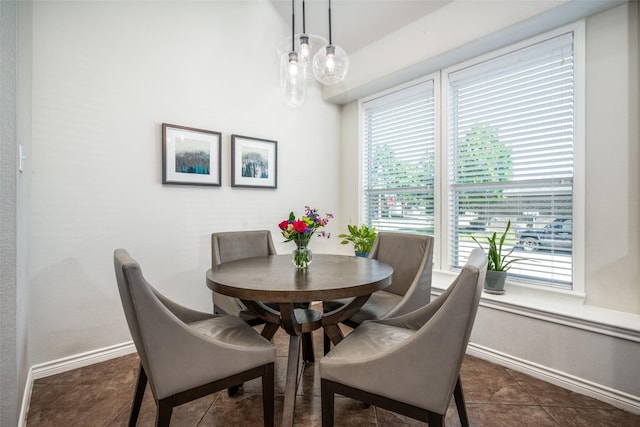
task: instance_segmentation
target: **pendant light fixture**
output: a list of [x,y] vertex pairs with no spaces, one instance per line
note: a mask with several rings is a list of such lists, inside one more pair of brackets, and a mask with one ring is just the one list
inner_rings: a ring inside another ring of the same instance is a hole
[[302,32],[285,38],[281,40],[277,47],[278,58],[282,58],[283,54],[290,52],[292,44],[292,38],[295,39],[295,50],[298,54],[298,60],[303,68],[303,73],[305,81],[310,82],[316,81],[312,69],[312,63],[315,53],[322,47],[327,45],[328,41],[323,37],[317,34],[307,33],[306,28],[306,5],[304,0],[302,2]]
[[291,36],[284,39],[279,43],[277,50],[280,60],[280,68],[281,90],[285,104],[292,108],[298,108],[304,103],[306,96],[306,83],[316,81],[326,85],[331,85],[341,82],[348,72],[349,62],[346,52],[338,46],[332,44],[331,0],[329,0],[329,41],[320,36],[306,32],[306,9],[305,0],[302,0],[302,33],[295,34],[295,0],[292,0],[292,25]]
[[295,51],[295,7],[294,0],[292,0],[292,27],[291,50],[287,53],[282,54],[280,66],[281,82],[281,90],[284,101],[287,106],[293,108],[298,108],[304,103],[306,96],[306,83],[304,77],[304,73],[303,66],[300,62],[299,54]]
[[330,85],[336,84],[345,79],[349,66],[349,60],[345,51],[340,47],[333,44],[332,39],[331,4],[331,0],[329,0],[328,16],[329,20],[329,42],[325,47],[320,49],[314,56],[312,64],[312,68],[315,78],[323,84]]

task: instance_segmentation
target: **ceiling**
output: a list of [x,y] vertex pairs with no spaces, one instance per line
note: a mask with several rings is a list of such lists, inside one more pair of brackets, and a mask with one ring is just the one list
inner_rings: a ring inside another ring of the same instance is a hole
[[[331,0],[332,26],[332,41],[350,54],[396,30],[430,13],[452,1],[453,0]],[[318,34],[328,39],[328,10],[329,0],[305,0],[306,33]],[[288,24],[286,28],[290,32],[292,19],[291,0],[270,0],[276,10]],[[303,0],[294,0],[295,4],[296,25],[295,32],[302,33],[302,6]]]

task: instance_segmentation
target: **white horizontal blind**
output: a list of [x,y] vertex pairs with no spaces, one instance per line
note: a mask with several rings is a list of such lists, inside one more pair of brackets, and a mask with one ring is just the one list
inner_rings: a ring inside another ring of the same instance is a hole
[[364,221],[370,226],[374,226],[380,231],[409,231],[433,234],[434,206],[434,155],[435,133],[434,82],[430,80],[363,103],[362,107],[363,139],[363,180],[364,196],[363,203]]
[[516,247],[511,258],[528,258],[514,264],[509,272],[511,277],[567,288],[572,287],[572,226],[574,115],[574,88],[573,33],[569,33],[448,74],[449,94],[449,174],[450,262],[453,267],[461,267],[476,244],[471,237],[483,241],[495,231],[499,234],[511,220],[511,229],[505,243],[506,252]]

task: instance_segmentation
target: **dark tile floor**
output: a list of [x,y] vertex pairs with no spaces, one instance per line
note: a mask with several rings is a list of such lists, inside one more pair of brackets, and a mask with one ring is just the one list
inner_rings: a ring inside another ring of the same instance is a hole
[[[625,427],[640,426],[640,416],[618,409],[599,401],[561,388],[506,368],[467,355],[463,364],[461,375],[471,426],[513,427],[576,426]],[[137,355],[133,354],[34,381],[27,423],[29,427],[43,426],[68,427],[127,426],[138,363]],[[232,399],[223,391],[175,408],[171,422],[171,426],[261,426],[263,422],[259,379],[244,384],[244,392]],[[362,403],[346,398],[336,397],[336,426],[410,426],[427,425],[372,406],[367,408]],[[308,365],[303,372],[298,391],[295,416],[295,426],[321,426],[320,384],[317,363]],[[280,330],[273,339],[277,349],[276,376],[276,426],[281,420],[288,337]],[[152,426],[155,418],[155,406],[148,387],[137,426]],[[458,416],[453,402],[446,416],[446,426],[460,426]],[[313,336],[317,361],[322,356],[322,331],[316,331]]]

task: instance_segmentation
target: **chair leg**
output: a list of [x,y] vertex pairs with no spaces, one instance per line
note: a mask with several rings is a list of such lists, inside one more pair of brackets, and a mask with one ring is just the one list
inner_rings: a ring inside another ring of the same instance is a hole
[[169,427],[172,414],[172,410],[173,408],[171,400],[170,402],[171,397],[167,399],[162,399],[157,402],[156,420],[155,427]]
[[469,425],[468,417],[466,409],[465,401],[463,393],[462,385],[461,384],[460,377],[458,377],[454,391],[454,397],[459,416],[461,425],[463,427],[468,427]]
[[243,387],[243,384],[239,384],[228,388],[227,391],[228,396],[231,397],[235,397],[240,391]]
[[321,403],[322,423],[322,427],[333,427],[334,423],[334,399],[335,395],[328,381],[323,379],[321,381]]
[[270,323],[266,323],[261,333],[261,335],[265,338],[270,341],[278,330],[280,326],[278,324]]
[[444,416],[440,414],[429,412],[428,415],[428,426],[431,427],[443,427],[444,425]]
[[328,335],[325,333],[323,333],[323,337],[324,337],[323,341],[324,345],[324,355],[325,355],[330,351],[331,347],[331,342]]
[[266,427],[274,427],[274,404],[275,396],[274,373],[274,363],[266,365],[262,380],[263,409],[264,425]]
[[147,382],[147,377],[142,364],[140,364],[138,374],[136,386],[134,393],[133,403],[130,415],[129,423],[129,427],[135,427],[137,420],[140,411],[145,390]]
[[302,337],[302,346],[303,360],[306,362],[313,363],[315,360],[313,346],[313,340],[312,333],[303,333],[301,339]]

